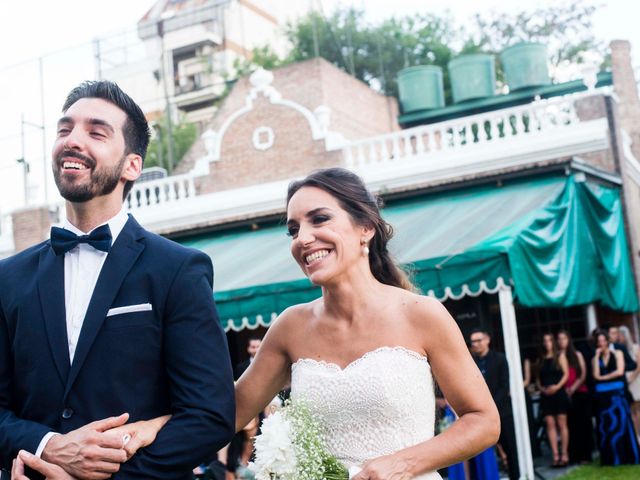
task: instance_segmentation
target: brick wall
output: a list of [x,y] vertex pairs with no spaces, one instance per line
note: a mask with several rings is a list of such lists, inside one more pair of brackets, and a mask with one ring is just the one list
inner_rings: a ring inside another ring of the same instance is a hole
[[16,253],[45,240],[49,237],[51,222],[50,213],[48,207],[38,207],[26,208],[21,210],[15,211],[12,215],[14,243]]
[[[324,140],[312,141],[311,130],[305,117],[300,113],[286,106],[274,105],[261,96],[255,103],[255,108],[232,123],[226,133],[222,145],[220,161],[210,163],[211,174],[199,180],[199,191],[205,193],[300,176],[304,175],[314,169],[338,165],[342,162],[341,152],[326,152]],[[254,148],[252,139],[255,128],[267,125],[273,132],[273,146],[264,152]]]
[[[313,140],[308,120],[302,114],[291,107],[273,104],[260,94],[253,104],[253,109],[237,118],[223,134],[220,160],[210,164],[211,174],[199,180],[197,186],[199,194],[304,175],[314,169],[343,164],[340,151],[326,151],[324,140]],[[349,139],[359,139],[386,133],[399,129],[396,119],[398,111],[396,100],[376,93],[365,84],[340,70],[323,59],[319,58],[286,66],[273,71],[274,78],[272,85],[284,99],[298,104],[312,112],[322,104],[330,109],[331,118],[329,130],[340,134]],[[219,132],[229,117],[246,105],[246,98],[252,87],[248,78],[241,78],[235,85],[220,107],[210,125],[214,131]],[[255,148],[252,139],[255,129],[262,126],[271,128],[274,133],[274,145],[263,152]],[[190,170],[198,159],[206,154],[203,142],[199,140],[187,154],[174,173],[180,173]]]

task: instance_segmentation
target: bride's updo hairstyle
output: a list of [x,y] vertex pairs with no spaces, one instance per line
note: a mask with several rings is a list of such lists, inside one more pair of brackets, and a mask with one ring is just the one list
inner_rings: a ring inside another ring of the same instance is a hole
[[346,169],[340,168],[329,168],[315,171],[302,180],[290,182],[287,195],[287,206],[295,193],[303,187],[316,187],[326,192],[335,198],[343,209],[349,214],[356,225],[372,227],[375,232],[369,244],[369,260],[370,268],[375,278],[382,283],[412,291],[416,290],[409,280],[405,272],[394,263],[388,250],[387,245],[393,234],[393,228],[381,217],[378,199],[368,190],[360,177]]

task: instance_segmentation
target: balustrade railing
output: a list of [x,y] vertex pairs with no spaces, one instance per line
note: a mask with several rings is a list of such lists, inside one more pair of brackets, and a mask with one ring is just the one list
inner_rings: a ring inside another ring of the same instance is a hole
[[196,192],[194,180],[194,176],[190,174],[182,174],[144,182],[134,185],[126,200],[126,204],[129,209],[133,210],[175,202],[196,196]]
[[347,167],[357,167],[433,155],[467,147],[471,145],[494,144],[502,140],[536,134],[560,127],[569,126],[580,122],[575,109],[576,95],[540,100],[526,105],[508,108],[429,125],[421,126],[350,143],[343,150]]

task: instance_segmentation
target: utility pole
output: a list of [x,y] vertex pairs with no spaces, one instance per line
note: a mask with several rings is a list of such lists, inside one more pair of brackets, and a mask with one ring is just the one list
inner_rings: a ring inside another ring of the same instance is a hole
[[21,158],[17,159],[18,163],[22,164],[23,168],[23,182],[24,198],[24,202],[25,206],[28,205],[28,183],[29,165],[25,157],[25,140],[24,125],[25,127],[24,115],[22,115],[21,120]]
[[45,124],[46,126],[45,117],[45,108],[44,85],[43,58],[42,55],[39,59],[40,94],[41,98],[41,123],[40,127],[42,131],[42,144],[43,166],[43,175],[44,201],[45,205],[48,205],[48,175],[47,146]]
[[157,159],[159,167],[164,168],[163,142],[162,127],[158,122],[153,122],[153,128],[156,134],[156,142],[158,147],[157,150]]
[[97,80],[102,80],[102,71],[101,62],[102,64],[101,54],[100,39],[95,37],[94,42],[94,46],[96,66],[96,76]]
[[165,103],[165,114],[167,125],[167,133],[168,157],[167,161],[169,174],[173,170],[174,164],[173,133],[171,113],[171,108],[169,100],[166,71],[165,68],[166,60],[165,55],[164,32],[164,19],[161,19],[158,23],[158,35],[160,36],[161,44],[161,73],[164,91]]
[[44,125],[35,124],[24,119],[24,114],[21,115],[21,158],[16,160],[23,165],[25,204],[28,204],[28,182],[27,178],[30,171],[29,163],[26,160],[25,137],[25,126],[36,128],[43,132],[43,137],[44,179],[43,177],[44,182],[45,204],[48,200],[48,190],[46,185],[47,181],[47,168],[46,145],[46,140],[44,136],[45,129]]
[[313,5],[313,0],[311,0],[311,6],[312,32],[313,40],[314,54],[314,58],[319,57],[319,44],[318,40],[317,21],[317,16],[316,11]]

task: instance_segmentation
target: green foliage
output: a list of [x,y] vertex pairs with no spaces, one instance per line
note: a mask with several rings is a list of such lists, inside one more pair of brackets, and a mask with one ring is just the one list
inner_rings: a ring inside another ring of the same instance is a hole
[[495,12],[475,15],[475,27],[470,36],[476,40],[468,40],[471,44],[475,44],[484,50],[492,52],[498,52],[509,46],[522,42],[538,42],[547,44],[551,63],[556,66],[565,61],[569,61],[578,63],[582,62],[582,54],[590,50],[600,52],[604,49],[603,45],[597,40],[593,34],[592,16],[599,7],[580,0],[574,0],[570,3],[564,4],[560,3],[556,6],[536,9],[531,11],[523,11],[513,14]]
[[[606,67],[609,61],[605,45],[593,35],[592,16],[599,7],[580,0],[574,0],[570,3],[511,14],[494,12],[474,15],[475,26],[465,40],[465,47],[496,54],[505,48],[520,42],[538,42],[547,45],[549,60],[552,66],[557,67],[563,64],[576,63],[583,63],[587,52],[594,53],[602,58],[602,67]],[[502,78],[501,66],[498,61],[497,68],[498,79]]]
[[241,57],[236,58],[233,63],[233,68],[237,77],[242,77],[251,73],[255,68],[257,66],[270,70],[278,67],[288,62],[279,58],[269,45],[265,45],[265,46],[254,48],[251,53],[251,62]]
[[[335,65],[386,94],[397,95],[397,72],[403,68],[414,65],[437,65],[445,67],[454,54],[450,46],[459,34],[450,15],[442,16],[427,14],[388,19],[375,26],[368,25],[364,19],[364,11],[350,8],[336,11],[328,20],[316,12],[312,13],[295,25],[290,25],[288,29],[288,37],[294,47],[287,61],[306,60],[315,56],[316,46],[314,36],[315,30],[317,41],[317,49],[320,55]],[[445,69],[445,83],[447,73]]]
[[165,115],[156,122],[154,127],[156,134],[150,142],[144,166],[146,168],[156,166],[166,168],[170,174],[173,169],[180,161],[195,141],[198,133],[196,125],[185,121],[182,118],[179,123],[172,124],[173,140],[173,150],[174,154],[173,165],[168,165],[169,154],[168,153],[168,128]]
[[[570,3],[509,14],[493,12],[477,14],[469,25],[456,26],[451,15],[419,14],[385,20],[375,26],[366,22],[364,10],[349,8],[338,9],[328,18],[317,12],[312,12],[294,24],[287,25],[286,34],[293,47],[288,57],[280,60],[268,47],[254,50],[252,63],[244,62],[238,65],[244,75],[259,65],[268,68],[316,57],[316,53],[340,68],[385,94],[397,96],[397,74],[403,68],[415,65],[436,65],[443,68],[446,100],[450,102],[447,64],[454,57],[462,53],[498,53],[507,47],[521,41],[537,41],[547,44],[552,64],[559,65],[563,62],[581,63],[583,54],[588,51],[596,51],[604,57],[605,47],[593,37],[591,17],[598,7],[580,0],[574,0]],[[498,75],[500,79],[501,69],[498,63]]]

